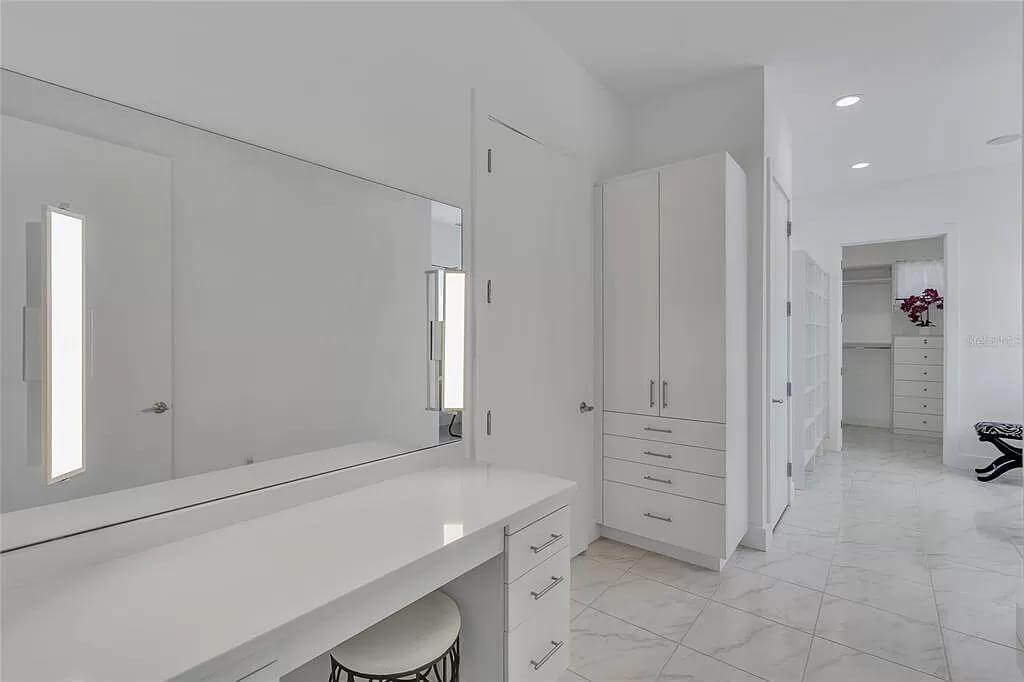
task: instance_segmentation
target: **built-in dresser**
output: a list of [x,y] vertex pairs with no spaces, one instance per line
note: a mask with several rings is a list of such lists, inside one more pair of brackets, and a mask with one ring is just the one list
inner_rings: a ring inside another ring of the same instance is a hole
[[893,430],[897,433],[941,437],[943,425],[943,336],[895,336],[893,346]]

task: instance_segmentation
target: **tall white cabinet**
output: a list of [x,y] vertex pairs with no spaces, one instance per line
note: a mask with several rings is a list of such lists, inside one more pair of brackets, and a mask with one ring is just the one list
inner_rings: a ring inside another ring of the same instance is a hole
[[746,177],[729,154],[722,152],[610,180],[603,187],[603,454],[603,532],[607,536],[717,569],[727,560],[747,529],[746,199]]

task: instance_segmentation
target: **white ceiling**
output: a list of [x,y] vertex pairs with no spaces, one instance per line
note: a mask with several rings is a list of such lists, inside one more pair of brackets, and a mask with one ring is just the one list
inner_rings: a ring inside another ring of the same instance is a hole
[[[523,2],[518,7],[629,106],[638,106],[693,83],[752,66],[768,65],[779,75],[779,93],[793,129],[795,190],[798,194],[845,190],[871,184],[1020,160],[1020,142],[995,148],[984,143],[993,136],[1021,131],[1022,5],[1018,2],[553,2]],[[832,107],[834,98],[850,92],[864,93],[864,103],[843,111]],[[861,158],[872,162],[871,168],[856,172],[848,166]]]

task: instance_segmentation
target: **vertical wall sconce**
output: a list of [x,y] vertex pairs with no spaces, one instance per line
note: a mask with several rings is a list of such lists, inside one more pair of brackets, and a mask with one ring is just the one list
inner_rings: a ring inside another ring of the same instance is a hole
[[466,299],[466,272],[439,268],[427,271],[427,292],[429,316],[428,327],[428,410],[451,412],[462,411],[464,406],[465,321]]
[[57,483],[85,470],[85,337],[84,217],[47,205],[44,209],[43,251],[44,255],[43,313],[44,451],[46,484]]

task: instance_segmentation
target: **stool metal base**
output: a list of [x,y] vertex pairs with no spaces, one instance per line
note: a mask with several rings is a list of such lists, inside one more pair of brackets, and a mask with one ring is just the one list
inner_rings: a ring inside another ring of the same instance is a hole
[[331,672],[328,682],[459,682],[460,650],[460,639],[457,637],[449,649],[437,659],[417,670],[400,673],[389,674],[384,676],[370,675],[348,669],[331,656]]

